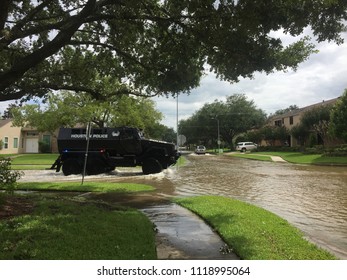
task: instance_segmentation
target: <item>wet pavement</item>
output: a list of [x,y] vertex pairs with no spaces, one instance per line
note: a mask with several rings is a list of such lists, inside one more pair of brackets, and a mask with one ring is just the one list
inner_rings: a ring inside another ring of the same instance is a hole
[[158,259],[190,259],[231,260],[240,259],[237,255],[232,252],[232,248],[228,248],[225,243],[218,234],[199,217],[190,211],[170,201],[171,196],[160,193],[152,193],[132,194],[90,193],[81,195],[93,200],[102,201],[109,203],[138,209],[144,213],[150,220],[154,224],[156,233],[156,246]]
[[172,203],[168,203],[161,205],[153,206],[142,210],[156,226],[157,233],[156,238],[158,259],[223,259],[221,260],[240,259],[226,245],[221,239],[204,221],[184,208]]

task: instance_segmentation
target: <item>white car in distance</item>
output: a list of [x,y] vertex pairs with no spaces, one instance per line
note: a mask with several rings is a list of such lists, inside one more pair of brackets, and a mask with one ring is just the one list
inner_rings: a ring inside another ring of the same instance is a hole
[[244,152],[252,150],[257,149],[257,144],[256,144],[252,142],[238,142],[236,146],[236,150],[239,151]]
[[197,154],[205,154],[206,152],[206,147],[202,145],[200,145],[196,147],[195,152]]

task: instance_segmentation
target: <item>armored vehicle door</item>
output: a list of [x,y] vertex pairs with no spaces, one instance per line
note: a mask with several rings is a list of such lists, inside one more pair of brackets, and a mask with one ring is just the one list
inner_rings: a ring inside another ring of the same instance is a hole
[[119,139],[122,152],[123,155],[127,155],[132,154],[137,155],[141,154],[142,150],[141,145],[141,141],[138,134],[137,130],[125,128],[120,130],[120,132]]

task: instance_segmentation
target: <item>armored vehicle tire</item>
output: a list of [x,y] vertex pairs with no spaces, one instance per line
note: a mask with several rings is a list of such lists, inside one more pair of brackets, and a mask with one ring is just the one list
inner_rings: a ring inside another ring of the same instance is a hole
[[90,161],[88,161],[86,169],[88,175],[95,175],[103,173],[106,171],[104,162],[103,162],[99,159],[94,159],[89,162]]
[[159,173],[163,170],[162,166],[158,160],[154,158],[148,158],[143,162],[142,169],[143,173],[147,175],[148,174],[152,174]]
[[64,175],[67,176],[73,174],[81,174],[82,172],[82,167],[79,162],[78,160],[74,159],[68,159],[63,162],[62,170]]

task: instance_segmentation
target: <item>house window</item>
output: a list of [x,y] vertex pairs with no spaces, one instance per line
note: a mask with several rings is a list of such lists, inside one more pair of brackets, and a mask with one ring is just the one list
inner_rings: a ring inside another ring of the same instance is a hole
[[293,116],[290,116],[290,125],[293,125],[294,121],[293,120]]
[[277,126],[281,127],[282,125],[282,120],[276,120],[275,122],[275,126]]
[[19,142],[18,138],[14,138],[13,141],[13,148],[17,149],[18,147],[18,140]]
[[4,137],[4,149],[8,149],[8,146],[9,142],[8,144],[9,140],[8,137]]
[[27,132],[27,136],[29,137],[33,137],[38,136],[38,132]]

